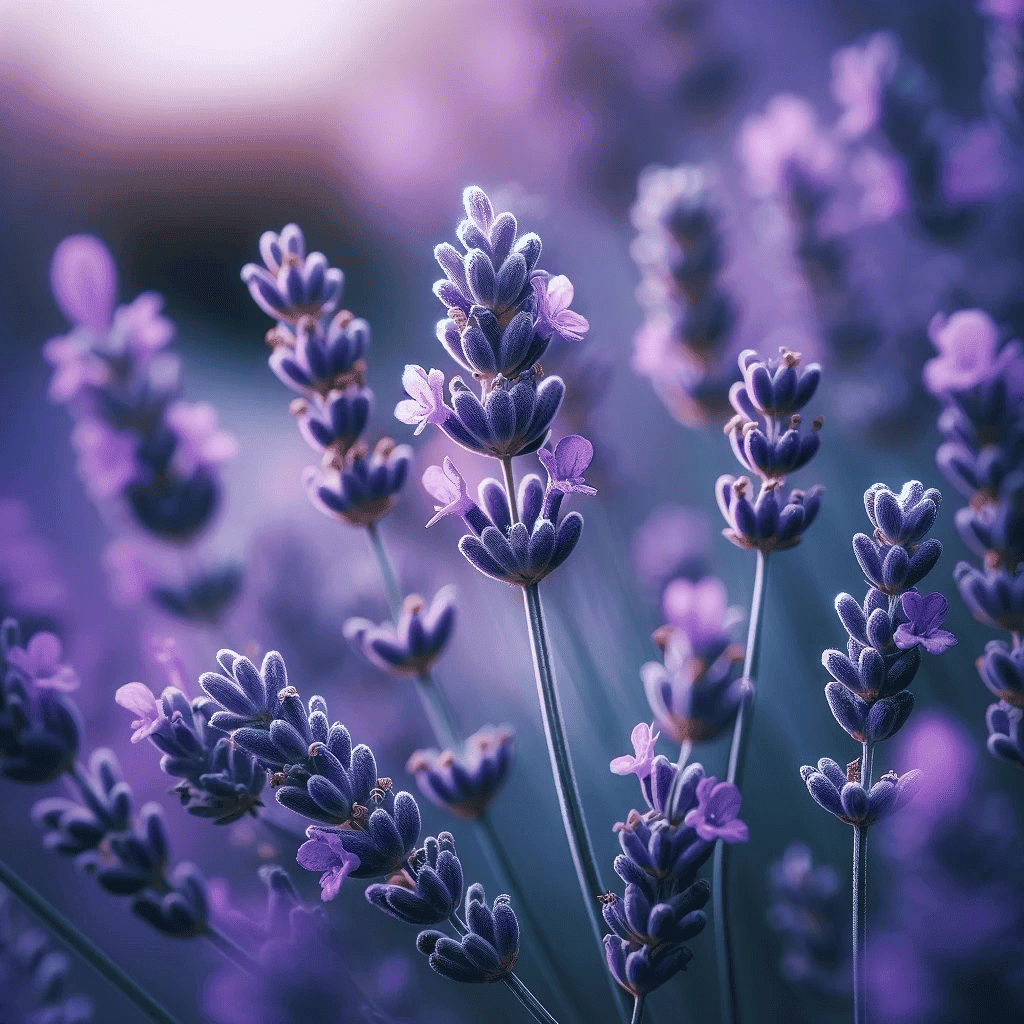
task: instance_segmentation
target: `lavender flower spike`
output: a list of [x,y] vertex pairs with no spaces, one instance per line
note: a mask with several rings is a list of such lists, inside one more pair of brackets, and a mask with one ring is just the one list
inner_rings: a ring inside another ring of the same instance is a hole
[[503,582],[525,587],[538,582],[564,562],[575,548],[582,531],[583,519],[576,511],[559,518],[561,491],[545,490],[536,474],[527,475],[520,483],[518,499],[521,520],[513,524],[511,508],[503,485],[490,477],[479,485],[479,504],[468,497],[464,480],[450,459],[446,458],[444,468],[430,466],[423,476],[424,487],[440,504],[428,527],[450,513],[460,515],[472,532],[460,540],[459,549],[470,563],[482,573]]
[[429,957],[429,965],[434,971],[451,980],[467,983],[494,983],[505,980],[511,973],[518,959],[519,945],[519,927],[508,896],[502,895],[495,900],[492,908],[487,907],[483,887],[477,882],[466,891],[465,916],[469,931],[459,942],[437,931],[429,930],[420,933],[417,939],[417,949]]
[[386,622],[379,626],[363,618],[350,618],[344,625],[345,637],[361,655],[380,668],[399,676],[419,675],[429,670],[443,653],[451,637],[456,620],[455,587],[447,586],[438,591],[428,607],[419,595],[406,596],[397,624]]
[[887,773],[868,790],[860,782],[860,763],[854,762],[854,768],[844,771],[837,762],[829,758],[821,758],[816,766],[803,766],[800,771],[812,798],[822,807],[844,822],[862,829],[898,811],[912,799],[919,786],[922,772],[913,770],[899,777],[893,772]]

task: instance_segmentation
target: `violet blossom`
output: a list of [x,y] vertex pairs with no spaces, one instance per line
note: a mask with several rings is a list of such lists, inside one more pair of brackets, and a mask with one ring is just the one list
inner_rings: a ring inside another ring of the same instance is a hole
[[573,301],[574,293],[573,285],[565,275],[557,275],[546,280],[542,277],[535,277],[531,283],[536,297],[538,319],[534,329],[543,337],[549,337],[554,334],[567,341],[581,341],[589,328],[589,322],[584,317],[568,308]]
[[138,716],[130,725],[135,730],[131,737],[131,742],[135,744],[150,736],[159,729],[165,719],[159,702],[151,690],[141,682],[131,682],[120,687],[115,694],[115,702]]
[[939,593],[923,595],[913,591],[902,594],[901,608],[910,621],[898,625],[893,636],[896,646],[906,651],[918,644],[931,654],[938,655],[957,643],[957,637],[947,630],[940,628],[948,614],[949,606],[945,597]]
[[737,817],[742,800],[739,789],[732,782],[719,782],[715,776],[707,776],[699,782],[696,789],[697,806],[688,811],[684,819],[684,825],[695,829],[701,839],[710,842],[720,839],[729,844],[749,841],[749,830],[747,825]]
[[321,899],[326,902],[332,900],[339,894],[341,886],[347,876],[360,865],[360,859],[356,854],[348,852],[343,846],[336,833],[310,826],[307,830],[308,840],[299,847],[295,858],[299,865],[308,870],[322,872],[319,882],[321,889]]
[[50,632],[39,632],[32,636],[25,647],[15,646],[8,649],[6,653],[7,661],[19,669],[39,687],[66,693],[76,690],[81,685],[77,674],[72,665],[61,662],[62,646],[58,637]]
[[428,424],[441,425],[450,413],[444,402],[444,372],[433,368],[428,373],[421,366],[410,364],[405,367],[402,378],[403,388],[409,397],[399,402],[395,409],[395,416],[399,421],[410,425],[417,424],[413,435],[419,435]]
[[610,763],[611,772],[618,775],[635,774],[641,782],[651,774],[656,743],[660,733],[654,731],[652,726],[642,722],[636,725],[631,733],[631,740],[634,750],[634,755],[624,755],[614,758]]
[[929,324],[929,337],[940,354],[927,362],[923,371],[925,385],[932,394],[940,398],[952,391],[966,390],[978,384],[991,374],[999,343],[999,333],[996,325],[988,314],[978,309],[959,310],[947,319],[938,313]]

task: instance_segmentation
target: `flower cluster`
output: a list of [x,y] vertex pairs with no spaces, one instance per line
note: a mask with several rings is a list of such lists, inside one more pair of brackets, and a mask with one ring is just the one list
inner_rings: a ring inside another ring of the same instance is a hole
[[976,665],[983,682],[999,700],[988,709],[989,748],[993,755],[1024,767],[1024,738],[1020,726],[1024,697],[1024,500],[1024,347],[1017,340],[999,348],[999,331],[989,316],[980,310],[961,310],[948,318],[936,317],[931,326],[931,337],[940,354],[925,366],[925,385],[945,404],[938,423],[944,439],[935,457],[942,472],[969,502],[955,514],[956,527],[965,543],[982,561],[981,569],[961,561],[953,572],[962,598],[976,619],[989,626],[1010,633],[1009,641],[990,641]]
[[[50,270],[55,299],[74,329],[69,334],[48,340],[42,353],[53,368],[49,397],[68,408],[74,420],[71,442],[78,453],[78,471],[95,502],[120,498],[139,529],[160,544],[193,544],[212,521],[221,501],[220,464],[236,453],[235,438],[219,427],[217,412],[209,403],[187,403],[181,399],[180,362],[166,350],[174,335],[172,323],[161,315],[162,298],[152,292],[138,296],[131,304],[115,307],[116,271],[111,254],[97,238],[83,235],[67,237],[56,249]],[[147,587],[153,600],[170,613],[188,620],[219,621],[237,597],[242,581],[237,566],[218,574],[221,584],[214,593],[200,579],[187,579],[180,587],[164,582],[151,582]],[[191,596],[198,587],[205,597],[198,609]]]
[[733,641],[733,633],[741,617],[739,609],[728,607],[725,586],[715,577],[705,577],[695,583],[683,578],[672,580],[664,591],[662,607],[668,621],[655,632],[654,639],[663,652],[662,662],[649,662],[642,667],[641,673],[647,698],[659,729],[678,743],[711,740],[730,727],[749,684],[741,679],[743,647]]
[[[298,848],[297,862],[307,870],[319,872],[323,900],[334,900],[346,878],[385,879],[366,888],[366,899],[380,910],[417,927],[457,919],[463,893],[463,873],[450,832],[427,838],[418,850],[422,818],[415,798],[407,792],[394,793],[392,779],[377,776],[376,758],[367,744],[353,745],[349,731],[339,722],[330,723],[324,698],[314,695],[304,707],[297,690],[288,684],[285,665],[278,652],[268,652],[259,671],[249,659],[224,649],[217,655],[222,671],[204,673],[199,684],[221,708],[210,717],[211,725],[228,733],[235,744],[252,753],[261,766],[272,773],[271,783],[281,804],[316,823],[307,828],[307,841]],[[469,930],[460,943],[434,932],[422,932],[417,946],[430,956],[430,966],[445,977],[464,982],[502,981],[512,970],[518,953],[518,927],[507,897],[499,897],[493,911],[483,906],[483,888],[474,884],[467,893],[465,926]],[[493,762],[485,772],[495,789]]]
[[55,947],[43,930],[23,926],[7,890],[0,888],[0,1020],[36,1022],[48,1024],[90,1024],[93,1018],[92,1002],[86,996],[68,993],[68,958]]
[[698,166],[683,165],[673,168],[649,167],[639,179],[637,200],[630,213],[637,234],[630,251],[642,274],[636,295],[646,318],[634,337],[633,370],[650,379],[659,398],[676,418],[690,425],[729,415],[728,390],[735,377],[729,347],[735,318],[734,303],[718,282],[723,262],[722,244],[707,173]]
[[510,727],[493,728],[486,725],[466,740],[461,751],[417,750],[409,759],[406,768],[414,776],[423,795],[437,806],[465,819],[477,819],[484,813],[510,774],[515,754],[514,733]]
[[408,475],[411,450],[384,436],[372,449],[360,438],[368,425],[374,396],[364,382],[371,329],[367,322],[339,308],[344,278],[340,269],[330,267],[326,257],[320,252],[306,253],[304,235],[298,226],[290,223],[279,233],[265,232],[259,241],[263,265],[247,264],[240,273],[257,305],[278,323],[265,337],[272,350],[270,366],[275,375],[298,396],[290,405],[304,439],[320,457],[320,465],[306,469],[303,479],[311,502],[327,516],[358,526],[370,526],[392,509]]
[[751,475],[760,478],[760,491],[754,500],[747,494],[752,485],[749,477],[719,476],[715,489],[720,510],[728,525],[722,532],[734,545],[766,553],[795,546],[816,517],[824,487],[815,486],[806,491],[794,490],[786,497],[782,488],[786,475],[804,466],[818,450],[822,418],[815,418],[809,432],[803,428],[800,410],[812,399],[822,374],[817,364],[801,366],[801,355],[781,347],[779,358],[765,361],[752,350],[746,350],[738,356],[742,379],[731,386],[729,400],[736,413],[724,427],[738,461]]
[[412,675],[417,676],[429,671],[443,653],[453,633],[456,619],[455,588],[447,585],[437,592],[428,606],[419,595],[409,595],[404,600],[397,623],[386,622],[378,626],[363,617],[352,617],[344,625],[344,636],[365,659],[383,670],[400,677]]
[[593,494],[595,490],[584,483],[583,474],[591,462],[594,450],[589,441],[577,435],[569,435],[559,441],[553,452],[543,449],[539,454],[548,475],[547,486],[534,474],[526,475],[520,483],[514,509],[510,506],[508,493],[499,481],[489,477],[482,481],[478,489],[479,503],[469,497],[465,481],[450,458],[445,458],[443,467],[430,466],[423,475],[424,487],[437,503],[431,525],[448,515],[459,515],[473,533],[461,537],[459,548],[466,559],[482,573],[502,582],[525,587],[539,582],[562,564],[574,550],[583,529],[583,516],[574,511],[560,517],[561,503],[567,493]]
[[849,983],[847,964],[849,957],[839,925],[841,897],[838,875],[829,865],[814,865],[811,852],[802,842],[792,842],[786,848],[781,858],[770,865],[768,876],[773,894],[773,901],[768,910],[768,922],[785,943],[780,965],[784,976],[794,984],[805,985],[825,994],[845,993]]
[[79,683],[72,667],[61,662],[61,644],[57,637],[49,633],[37,633],[24,646],[17,621],[6,619],[0,627],[0,649],[4,662],[3,674],[0,678],[0,774],[17,782],[37,784],[49,782],[69,771],[76,760],[81,742],[81,720],[77,707],[67,696]]
[[920,772],[912,771],[899,778],[891,771],[871,785],[871,748],[895,734],[906,722],[915,704],[909,688],[920,668],[922,649],[937,656],[956,643],[956,636],[941,627],[949,608],[941,593],[922,595],[913,589],[935,565],[942,550],[940,541],[927,537],[936,519],[942,495],[935,489],[926,490],[919,481],[909,481],[897,495],[883,484],[875,484],[865,492],[865,505],[874,535],[857,534],[853,540],[854,553],[870,586],[862,603],[844,592],[835,599],[836,611],[848,635],[847,651],[825,650],[821,661],[834,678],[825,686],[825,695],[834,718],[849,735],[864,746],[864,757],[844,769],[828,757],[800,770],[814,800],[847,824],[865,827],[899,810],[911,799],[919,782]]
[[213,819],[218,824],[229,824],[248,814],[257,816],[267,775],[253,757],[231,741],[223,731],[211,725],[210,720],[219,706],[205,696],[190,700],[182,689],[184,673],[172,647],[159,652],[170,682],[158,699],[142,682],[130,682],[116,690],[116,702],[134,713],[132,743],[147,738],[162,753],[161,770],[181,780],[173,789],[190,814]]
[[572,512],[559,523],[558,513],[562,497],[570,492],[597,493],[584,484],[582,474],[593,458],[593,446],[578,434],[562,438],[552,451],[543,449],[566,391],[560,377],[545,377],[538,362],[555,335],[566,341],[581,341],[590,324],[569,308],[574,294],[569,279],[537,269],[542,243],[535,233],[517,236],[518,226],[512,213],[495,214],[489,199],[479,187],[466,188],[463,198],[467,215],[456,231],[466,253],[445,242],[434,253],[447,278],[434,284],[435,295],[448,307],[448,317],[438,323],[437,336],[448,353],[481,385],[479,398],[460,376],[452,378],[446,403],[444,372],[408,364],[402,377],[407,398],[397,404],[395,417],[421,432],[428,424],[436,426],[463,448],[500,460],[510,469],[512,457],[538,453],[550,477],[546,490],[534,475],[523,480],[518,498],[490,479],[481,485],[481,508],[467,496],[465,481],[451,460],[427,470],[423,485],[439,504],[433,522],[452,512],[463,516],[473,533],[460,541],[460,551],[478,570],[498,580],[525,587],[537,583],[565,560],[574,548],[582,528],[582,517]]
[[109,893],[132,898],[132,910],[156,929],[170,936],[187,938],[205,934],[208,913],[205,881],[196,867],[183,862],[169,873],[169,842],[160,807],[154,803],[145,804],[136,816],[131,788],[124,780],[114,753],[102,747],[91,754],[88,771],[77,762],[81,731],[79,711],[66,695],[71,681],[78,681],[71,667],[60,663],[60,642],[50,634],[37,634],[23,647],[18,623],[7,619],[0,629],[5,664],[0,724],[0,768],[8,779],[38,785],[65,775],[78,796],[45,798],[33,807],[33,819],[46,830],[46,847],[74,859]]
[[701,764],[676,765],[654,751],[658,735],[642,722],[632,732],[635,754],[614,759],[610,768],[616,774],[636,774],[648,809],[644,814],[632,809],[626,821],[615,826],[623,852],[615,859],[614,870],[627,885],[623,899],[609,892],[603,899],[603,916],[612,933],[604,938],[608,968],[617,982],[639,1000],[686,967],[693,954],[684,943],[702,931],[708,921],[702,909],[710,897],[710,884],[696,876],[719,839],[727,843],[746,842],[750,836],[746,825],[738,819],[741,797],[736,785],[706,775]]

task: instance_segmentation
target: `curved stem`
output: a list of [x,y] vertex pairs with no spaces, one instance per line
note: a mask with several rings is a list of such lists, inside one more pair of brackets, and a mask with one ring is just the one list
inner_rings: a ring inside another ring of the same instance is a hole
[[[742,789],[745,762],[754,708],[755,684],[758,674],[766,589],[768,555],[758,550],[742,679],[750,686],[737,711],[729,757],[727,780]],[[725,1024],[740,1024],[741,1016],[739,1007],[734,945],[730,917],[728,884],[731,848],[719,839],[715,846],[713,881],[713,910],[716,928],[716,942],[722,1019]]]
[[229,960],[247,973],[254,977],[258,976],[261,970],[259,962],[250,954],[226,935],[214,927],[208,924],[203,934],[205,938]]
[[644,1010],[645,996],[639,995],[635,997],[633,1012],[631,1020],[631,1024],[640,1024],[642,1019]]
[[75,926],[5,863],[0,860],[0,882],[55,935],[128,999],[148,1019],[159,1024],[177,1024],[176,1019]]
[[373,522],[367,525],[367,532],[380,569],[386,592],[389,606],[393,619],[397,623],[402,604],[402,595],[393,563],[380,535],[377,523]]

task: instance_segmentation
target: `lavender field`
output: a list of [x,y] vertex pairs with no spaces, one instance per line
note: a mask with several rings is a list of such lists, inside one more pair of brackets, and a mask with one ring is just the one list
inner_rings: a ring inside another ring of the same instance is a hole
[[0,0],[0,322],[5,353],[0,428],[0,1024],[504,1024],[951,1024],[1024,1021],[1024,7],[1018,0],[557,0],[289,3]]

